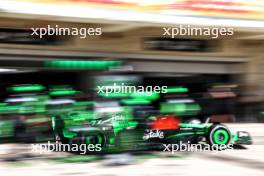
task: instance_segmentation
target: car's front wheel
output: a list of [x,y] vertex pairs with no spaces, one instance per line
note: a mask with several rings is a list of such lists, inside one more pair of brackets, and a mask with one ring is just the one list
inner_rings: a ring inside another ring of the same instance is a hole
[[231,139],[231,134],[228,128],[225,126],[221,124],[216,124],[212,126],[209,129],[208,141],[210,145],[228,145],[230,143]]

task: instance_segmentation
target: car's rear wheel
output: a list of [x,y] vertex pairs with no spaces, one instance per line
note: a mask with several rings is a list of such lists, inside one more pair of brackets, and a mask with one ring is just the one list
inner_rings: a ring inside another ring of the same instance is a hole
[[103,134],[94,134],[96,135],[91,135],[85,136],[85,140],[84,143],[89,144],[95,144],[93,145],[99,144],[103,147],[105,144],[105,138]]

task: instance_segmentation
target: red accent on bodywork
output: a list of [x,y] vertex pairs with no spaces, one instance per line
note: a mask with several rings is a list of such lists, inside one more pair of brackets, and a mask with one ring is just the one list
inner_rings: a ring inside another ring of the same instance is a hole
[[174,116],[170,115],[165,115],[167,116],[159,116],[155,117],[157,118],[152,124],[152,129],[161,130],[171,130],[178,129],[179,127],[180,119]]

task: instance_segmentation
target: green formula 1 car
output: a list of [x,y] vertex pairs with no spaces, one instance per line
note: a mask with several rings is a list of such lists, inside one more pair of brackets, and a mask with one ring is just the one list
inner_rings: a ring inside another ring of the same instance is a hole
[[102,151],[108,152],[115,151],[147,150],[159,148],[163,144],[175,144],[180,142],[194,144],[202,143],[212,145],[210,146],[217,145],[240,144],[247,145],[252,143],[249,133],[243,131],[233,132],[226,126],[220,123],[201,123],[197,120],[190,120],[186,122],[173,115],[162,115],[154,116],[144,119],[144,120],[133,117],[133,107],[109,107],[100,108],[95,111],[79,111],[71,112],[67,114],[54,116],[52,117],[53,129],[55,133],[56,139],[68,144],[100,144],[102,148]]

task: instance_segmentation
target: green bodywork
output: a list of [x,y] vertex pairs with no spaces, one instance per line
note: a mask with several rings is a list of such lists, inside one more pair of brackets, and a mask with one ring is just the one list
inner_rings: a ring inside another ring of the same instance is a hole
[[0,130],[1,128],[0,133],[0,137],[10,137],[14,136],[15,125],[13,121],[0,121]]

